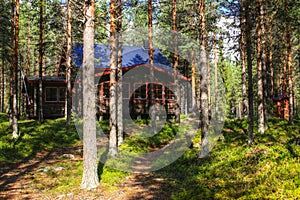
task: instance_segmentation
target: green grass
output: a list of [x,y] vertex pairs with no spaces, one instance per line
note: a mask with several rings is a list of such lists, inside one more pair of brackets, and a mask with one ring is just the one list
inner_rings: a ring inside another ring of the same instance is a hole
[[255,144],[249,147],[247,144],[247,134],[243,131],[247,130],[247,123],[243,120],[234,120],[227,122],[223,134],[225,138],[225,142],[219,142],[212,151],[209,157],[205,159],[197,159],[198,150],[191,149],[183,156],[173,164],[157,172],[163,176],[173,179],[173,186],[178,191],[172,194],[172,199],[271,199],[294,199],[300,196],[300,159],[299,120],[292,125],[285,121],[274,119],[269,123],[270,129],[263,135],[255,134]]
[[[175,162],[168,166],[153,173],[157,176],[167,180],[172,192],[171,199],[294,199],[300,198],[300,120],[298,117],[292,125],[287,121],[276,119],[270,119],[269,128],[264,135],[255,133],[255,142],[252,146],[247,146],[247,120],[230,120],[226,122],[223,133],[225,140],[218,142],[206,159],[198,159],[199,147],[190,148]],[[66,135],[66,127],[64,119],[48,120],[42,125],[35,121],[20,121],[21,137],[17,140],[11,139],[11,131],[8,127],[8,120],[6,116],[0,114],[0,162],[12,162],[25,159],[32,159],[39,151],[54,151],[58,148],[79,145],[79,138],[73,126],[68,126],[70,132]],[[60,166],[66,169],[58,172],[53,170],[34,174],[33,183],[40,191],[54,196],[63,193],[78,193],[82,172],[83,161],[69,161],[63,160],[54,164],[54,166]],[[174,137],[178,126],[167,125],[160,133],[150,138],[127,137],[122,147],[124,150],[140,153],[163,146]],[[101,186],[107,191],[113,191],[118,189],[118,185],[129,174],[109,168],[103,164],[99,164],[99,174],[101,181]],[[106,134],[108,131],[108,123],[104,121],[99,123]],[[200,134],[196,134],[195,142],[200,142]],[[138,124],[144,124],[140,120]]]
[[43,150],[50,151],[60,147],[68,147],[72,146],[77,142],[79,138],[74,126],[66,125],[65,119],[47,120],[42,124],[36,121],[32,120],[23,120],[19,121],[19,129],[20,135],[18,139],[12,139],[12,131],[9,127],[8,119],[5,114],[1,114],[0,119],[3,123],[0,123],[0,162],[12,162],[27,159],[33,158],[37,153],[43,151]]

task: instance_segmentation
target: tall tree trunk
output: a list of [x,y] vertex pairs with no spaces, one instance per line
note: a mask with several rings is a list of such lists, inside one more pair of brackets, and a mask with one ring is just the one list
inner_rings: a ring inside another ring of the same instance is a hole
[[290,27],[288,23],[286,29],[287,47],[287,53],[288,57],[287,58],[288,70],[288,74],[289,98],[289,121],[293,121],[292,120],[294,116],[294,97],[293,80],[293,72],[292,67],[293,69],[292,56],[291,38],[291,36]]
[[96,188],[99,184],[99,180],[97,172],[97,156],[96,133],[96,117],[95,106],[94,77],[94,34],[95,4],[94,0],[85,0],[84,14],[85,20],[83,38],[84,43],[83,52],[83,85],[82,83],[83,91],[83,155],[83,161],[84,165],[82,178],[81,187],[87,189]]
[[[26,62],[25,67],[26,65],[25,74],[24,76],[26,77],[30,75],[31,61],[30,62],[31,56],[31,50],[30,46],[31,38],[30,40],[31,34],[30,34],[31,32],[31,28],[29,23],[28,27],[27,38],[27,47],[26,58]],[[29,106],[30,102],[28,100],[28,94],[26,91],[24,102],[24,106],[26,115],[26,119],[30,118],[29,117]],[[26,86],[25,87],[26,89]]]
[[153,10],[152,5],[152,0],[148,0],[148,24],[149,40],[149,61],[150,65],[153,65],[154,63],[153,54],[154,56],[153,43],[153,19],[152,14]]
[[218,120],[218,114],[219,116],[218,109],[219,111],[218,96],[218,61],[219,57],[218,59],[217,41],[217,33],[215,30],[214,35],[214,77],[215,75],[214,80],[214,92],[215,92],[214,94],[215,100],[214,104],[215,108],[215,120]]
[[[216,21],[214,23],[215,31],[214,29],[213,40],[214,44],[213,48],[214,56],[214,96],[215,100],[214,104],[215,110],[215,120],[218,120],[218,114],[219,116],[218,109],[219,111],[218,94],[218,65],[219,55],[218,51],[217,34],[217,18]],[[214,0],[214,13],[215,17],[217,15],[217,11],[216,0]]]
[[26,63],[26,72],[25,70],[26,76],[29,76],[30,75],[31,61],[30,63],[31,56],[31,52],[30,45],[31,41],[30,36],[31,38],[30,32],[31,34],[31,28],[29,23],[28,27],[27,44],[27,48]]
[[282,41],[284,45],[283,44],[282,54],[283,64],[281,68],[280,79],[281,92],[282,94],[286,94],[287,92],[287,78],[286,80],[287,74],[287,57],[286,48],[287,50],[286,45],[286,35],[284,32],[282,35]]
[[[149,62],[151,66],[150,69],[150,74],[151,80],[155,79],[154,78],[154,72],[153,68],[154,60],[153,38],[153,18],[152,14],[153,10],[152,4],[152,0],[148,0],[148,21],[149,47]],[[156,111],[154,105],[154,84],[150,84],[149,93],[151,94],[148,96],[149,102],[149,109],[152,105],[153,106],[150,114],[152,118],[152,130],[154,134],[156,131]],[[149,111],[150,113],[150,110]]]
[[122,47],[123,49],[122,40],[122,4],[121,0],[117,0],[117,7],[118,5],[117,12],[117,18],[118,16],[117,25],[117,31],[118,41],[117,45],[118,45],[117,49],[118,59],[117,63],[118,67],[117,77],[118,85],[118,90],[117,95],[118,93],[117,100],[117,124],[118,146],[120,146],[123,142],[123,94],[122,89],[123,91],[123,86],[122,81],[120,81],[122,78],[122,52],[123,54]]
[[273,38],[271,34],[269,38],[270,44],[269,57],[269,61],[270,77],[270,85],[271,87],[270,96],[273,96],[274,94],[274,73],[273,58],[274,53],[273,48]]
[[242,106],[242,113],[243,117],[247,116],[248,110],[247,90],[247,81],[246,56],[245,35],[245,20],[243,0],[241,0],[239,1],[240,7],[240,28],[241,30],[240,47],[241,62],[242,68],[242,97],[243,101]]
[[17,96],[18,88],[18,45],[19,25],[19,2],[20,1],[16,0],[14,5],[14,1],[12,1],[12,30],[13,28],[12,32],[12,50],[13,54],[12,55],[12,66],[11,71],[12,69],[11,84],[11,125],[13,130],[12,137],[16,139],[19,135],[18,124],[18,94]]
[[249,6],[250,2],[249,1],[251,0],[245,0],[245,5],[244,3],[245,9],[245,21],[246,19],[245,28],[246,43],[247,57],[247,61],[248,81],[248,129],[248,144],[252,144],[254,140],[254,136],[253,132],[254,126],[254,122],[253,95],[253,87],[252,58],[252,40],[251,31],[252,27],[250,10]]
[[[199,90],[196,90],[196,78],[195,55],[195,50],[192,48],[190,52],[191,62],[191,83],[193,95],[192,98],[192,110],[194,110],[197,106],[197,91]],[[189,25],[189,29],[191,33],[194,29],[193,20],[190,20]],[[189,15],[190,19],[192,19],[194,7],[195,4],[192,4],[192,8],[190,10]],[[191,35],[192,41],[194,41],[195,37],[193,33]]]
[[192,109],[196,108],[197,104],[196,95],[197,94],[196,87],[196,77],[195,60],[195,52],[193,48],[191,51],[191,81],[193,94],[194,96],[192,98]]
[[209,108],[208,79],[207,74],[208,76],[207,65],[207,60],[206,49],[205,49],[207,37],[206,36],[206,28],[205,13],[205,9],[204,0],[198,0],[198,13],[200,21],[199,23],[200,27],[200,61],[200,81],[201,79],[200,88],[200,97],[201,101],[200,105],[201,115],[201,149],[200,156],[201,158],[206,157],[209,153],[209,137],[208,139],[209,133]]
[[39,97],[38,112],[38,116],[40,123],[42,123],[44,122],[43,111],[43,22],[43,13],[44,1],[42,0],[40,0],[40,12],[39,31]]
[[[2,48],[2,58],[1,75],[1,112],[4,113],[5,97],[5,50],[6,49]],[[4,43],[4,38],[2,38],[2,44],[3,48],[5,46]]]
[[272,23],[270,20],[267,24],[268,24],[268,29],[267,27],[268,33],[266,34],[267,39],[266,54],[267,58],[266,56],[267,63],[266,61],[267,75],[267,82],[266,87],[267,87],[266,91],[267,105],[268,113],[269,111],[270,115],[274,115],[273,109],[273,105],[272,96],[274,96],[274,77],[273,58],[273,48]]
[[110,131],[109,150],[109,154],[112,156],[116,156],[118,152],[117,145],[117,83],[116,79],[117,71],[117,53],[116,22],[116,0],[111,0],[110,3]]
[[11,42],[10,57],[10,65],[9,88],[9,124],[12,129],[13,121],[13,95],[14,79],[13,77],[14,67],[15,58],[14,53],[14,49],[15,41],[14,43],[15,27],[15,0],[12,0],[11,3],[11,39],[10,44]]
[[71,70],[71,56],[72,40],[71,36],[72,38],[71,15],[71,0],[68,0],[67,5],[67,28],[66,41],[67,45],[66,52],[66,82],[67,86],[66,90],[65,107],[65,117],[67,121],[68,125],[70,123],[71,113]]
[[175,109],[175,121],[176,123],[180,123],[181,103],[181,99],[180,86],[178,78],[178,66],[179,62],[178,49],[178,44],[177,25],[177,5],[176,0],[172,0],[172,23],[174,35],[173,40],[174,49],[173,56],[174,61],[173,63],[175,75],[174,79],[174,83],[176,88],[175,91],[175,95],[177,98]]
[[256,7],[257,13],[256,19],[257,25],[256,29],[257,37],[257,64],[258,84],[258,132],[260,133],[264,133],[266,128],[265,125],[266,125],[265,116],[265,103],[264,82],[264,74],[265,54],[264,49],[265,45],[264,34],[265,34],[263,18],[264,14],[263,3],[261,0],[256,0]]

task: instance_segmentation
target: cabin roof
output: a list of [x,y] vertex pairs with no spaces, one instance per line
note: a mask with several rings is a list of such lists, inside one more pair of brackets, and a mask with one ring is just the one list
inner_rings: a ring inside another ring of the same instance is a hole
[[289,97],[289,95],[287,94],[280,94],[272,96],[273,101],[279,101],[283,99],[288,99]]
[[[149,55],[148,50],[141,46],[123,46],[123,54],[122,67],[124,68],[132,66],[140,65],[145,64],[149,64]],[[110,46],[102,44],[94,44],[95,58],[95,68],[110,68]],[[154,65],[159,68],[163,69],[166,71],[173,71],[172,65],[167,58],[159,49],[155,47],[154,50]],[[73,62],[78,67],[82,67],[83,59],[83,44],[79,43],[74,43],[71,54]]]

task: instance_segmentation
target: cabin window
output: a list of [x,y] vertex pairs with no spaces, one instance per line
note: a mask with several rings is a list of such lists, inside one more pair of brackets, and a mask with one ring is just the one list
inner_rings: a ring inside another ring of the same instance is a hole
[[134,95],[135,99],[146,99],[146,85],[144,84],[135,84],[135,90]]
[[169,100],[175,100],[175,96],[173,92],[172,93],[172,89],[171,91],[168,87],[165,87],[165,91],[166,99]]
[[108,99],[110,96],[110,91],[109,82],[105,82],[104,84],[103,82],[103,97],[104,99]]
[[66,88],[59,88],[59,101],[62,102],[63,101],[64,103],[65,99],[66,93]]
[[63,102],[65,101],[65,97],[66,89],[65,87],[47,87],[46,86],[45,91],[46,102]]
[[159,99],[159,100],[163,99],[163,86],[158,84],[153,84],[154,99]]

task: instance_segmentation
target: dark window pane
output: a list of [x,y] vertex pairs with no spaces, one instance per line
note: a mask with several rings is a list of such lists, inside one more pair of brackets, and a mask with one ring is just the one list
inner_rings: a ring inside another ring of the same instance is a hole
[[151,86],[153,87],[152,89],[153,91],[153,95],[154,96],[150,95],[150,98],[157,99],[155,100],[159,100],[163,99],[163,92],[162,88],[163,89],[162,85],[158,84],[149,84],[149,88],[148,89],[150,94],[152,91],[151,90]]
[[59,101],[64,102],[65,101],[66,89],[67,88],[59,88]]
[[162,99],[162,85],[159,85],[155,84],[154,87],[154,98],[157,99]]
[[109,82],[105,82],[104,84],[103,82],[103,98],[109,98],[110,97],[110,93]]
[[169,88],[165,87],[165,89],[166,99],[170,100],[174,99],[173,100],[175,99],[175,95],[174,94]]
[[135,99],[145,99],[146,97],[146,85],[144,84],[135,84],[135,91],[134,96],[135,94]]
[[46,88],[46,101],[47,101],[51,102],[56,101],[58,100],[57,93],[57,88]]

